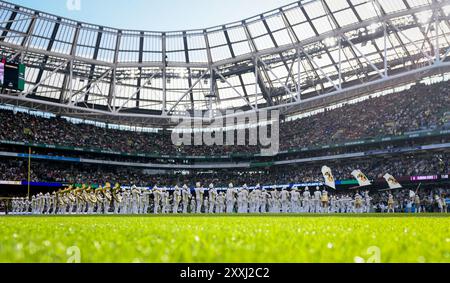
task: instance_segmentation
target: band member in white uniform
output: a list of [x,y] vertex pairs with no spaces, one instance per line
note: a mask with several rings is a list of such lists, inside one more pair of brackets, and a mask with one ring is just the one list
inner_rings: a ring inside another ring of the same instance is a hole
[[300,211],[299,201],[300,199],[300,193],[299,193],[297,188],[295,186],[291,192],[291,213],[299,213]]
[[303,193],[303,212],[306,213],[310,213],[311,211],[311,195],[308,187],[306,187],[304,192]]
[[179,206],[182,199],[182,193],[180,189],[177,184],[177,186],[175,186],[175,189],[173,195],[173,212],[174,214],[178,214]]
[[288,213],[289,211],[289,192],[285,189],[283,188],[280,194],[281,198],[281,207],[282,213]]
[[189,202],[192,197],[190,189],[188,188],[186,184],[183,187],[182,193],[183,211],[182,209],[183,213],[184,214],[188,213]]
[[232,183],[231,184],[230,182],[229,187],[226,193],[226,213],[229,214],[233,213],[234,211],[234,207],[236,202],[235,197],[236,192]]
[[314,193],[314,200],[313,198],[314,206],[314,213],[321,213],[321,202],[322,194],[319,187],[316,187],[316,191]]
[[208,195],[209,203],[208,212],[210,213],[214,213],[215,211],[216,198],[218,194],[217,191],[217,189],[215,189],[213,184],[210,184],[209,187],[209,197]]
[[195,190],[196,202],[196,213],[199,214],[201,213],[202,209],[203,200],[204,190],[201,186],[201,183],[197,183],[196,186]]
[[160,210],[161,197],[161,193],[158,187],[156,186],[155,186],[152,191],[153,195],[154,202],[153,213],[155,214],[159,214]]

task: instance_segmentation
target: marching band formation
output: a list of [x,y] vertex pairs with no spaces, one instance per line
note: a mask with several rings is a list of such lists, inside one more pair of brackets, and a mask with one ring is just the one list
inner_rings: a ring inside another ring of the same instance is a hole
[[[56,192],[32,196],[31,200],[24,198],[13,198],[12,203],[12,214],[21,215],[27,214],[40,215],[58,214],[62,215],[105,214],[186,214],[191,213],[196,214],[251,213],[370,213],[372,208],[371,199],[368,192],[358,193],[353,197],[349,195],[339,197],[330,195],[326,190],[321,190],[318,186],[314,191],[307,188],[301,190],[295,187],[291,190],[270,190],[263,189],[258,185],[250,190],[245,184],[242,188],[235,188],[231,183],[226,191],[220,191],[211,184],[208,189],[203,188],[199,182],[193,191],[185,185],[181,188],[177,186],[174,190],[156,187],[150,190],[142,190],[134,186],[129,189],[123,189],[118,183],[113,187],[108,183],[103,187],[94,188],[85,185],[78,187],[70,186],[65,189]],[[391,194],[388,203],[388,212],[394,212],[394,200]]]

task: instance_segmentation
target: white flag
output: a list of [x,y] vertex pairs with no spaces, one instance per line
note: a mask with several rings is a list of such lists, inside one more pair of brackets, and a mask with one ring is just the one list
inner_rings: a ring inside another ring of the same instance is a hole
[[386,174],[384,177],[384,178],[387,182],[389,185],[390,189],[397,189],[402,188],[402,187],[398,181],[391,175],[390,174]]
[[323,166],[322,169],[322,173],[324,177],[325,181],[325,184],[330,187],[334,189],[336,189],[335,179],[330,168],[326,166]]
[[352,174],[358,182],[360,187],[369,186],[371,185],[371,183],[366,176],[361,170],[354,170],[352,173]]

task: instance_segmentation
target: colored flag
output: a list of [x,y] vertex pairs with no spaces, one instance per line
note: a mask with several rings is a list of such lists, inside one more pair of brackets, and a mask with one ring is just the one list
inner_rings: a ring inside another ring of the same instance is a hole
[[397,189],[402,188],[401,184],[391,175],[390,174],[386,174],[384,177],[384,178],[388,184],[391,190],[392,189]]
[[322,169],[322,173],[324,177],[325,181],[325,184],[330,187],[334,189],[336,189],[335,179],[330,168],[326,166],[323,166]]
[[352,174],[358,182],[360,187],[369,186],[371,185],[371,183],[366,176],[361,170],[354,170],[352,173]]

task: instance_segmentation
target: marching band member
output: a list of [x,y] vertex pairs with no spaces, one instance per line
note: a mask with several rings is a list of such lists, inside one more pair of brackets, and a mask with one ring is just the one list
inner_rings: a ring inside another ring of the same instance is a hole
[[51,214],[55,215],[57,211],[57,198],[55,190],[54,193],[53,191],[50,198],[51,210]]
[[201,213],[203,200],[204,189],[201,187],[201,183],[199,181],[196,185],[195,191],[196,199],[196,205],[197,205],[196,209],[196,213],[199,214]]
[[29,198],[24,198],[25,206],[23,211],[25,215],[29,215],[30,213],[30,207],[31,203]]
[[364,210],[365,213],[370,213],[372,208],[371,201],[372,199],[369,194],[369,191],[366,191],[364,195],[365,195]]
[[329,198],[328,193],[325,188],[322,193],[321,199],[322,207],[321,206],[322,211],[321,212],[325,213],[329,213]]
[[105,185],[105,186],[102,191],[103,196],[104,194],[103,204],[104,210],[104,214],[109,214],[111,203],[113,199],[112,194],[111,184],[108,181]]
[[215,201],[216,209],[216,213],[217,213],[221,214],[225,212],[225,194],[222,192],[218,194]]
[[300,194],[298,191],[297,187],[294,187],[292,191],[291,192],[291,213],[299,213],[300,211],[299,206]]
[[321,211],[321,202],[322,194],[319,187],[316,187],[316,191],[314,193],[314,197],[313,201],[314,205],[314,213],[320,213]]
[[173,212],[174,214],[178,214],[179,207],[182,197],[182,193],[177,184],[175,187],[175,190],[173,196],[174,203],[173,206]]
[[16,215],[17,214],[18,206],[18,199],[15,197],[14,196],[11,200],[11,213],[12,215]]
[[440,213],[444,213],[444,202],[442,198],[438,195],[437,196],[436,194],[435,199],[436,202]]
[[330,202],[330,212],[333,213],[338,213],[337,202],[337,197],[333,195],[332,197],[331,195]]
[[443,212],[443,213],[447,213],[448,212],[446,199],[445,195],[442,195],[441,200],[442,200]]
[[389,194],[388,199],[388,208],[387,213],[395,213],[395,209],[394,204],[395,206],[394,198],[392,194]]
[[307,186],[303,194],[303,211],[304,213],[308,213],[312,212],[311,209],[311,195]]
[[103,188],[104,187],[100,186],[95,190],[95,194],[97,201],[97,205],[96,214],[102,214],[103,212],[103,205],[104,201]]
[[211,183],[209,186],[209,210],[208,208],[209,213],[214,213],[215,206],[216,202],[216,198],[218,194],[217,189],[215,189],[213,184]]
[[43,214],[45,205],[45,198],[43,194],[44,193],[40,193],[38,199],[38,209],[37,214]]
[[260,212],[263,213],[267,213],[268,201],[268,200],[270,196],[265,189],[263,189],[260,196]]
[[75,198],[74,207],[73,212],[78,215],[81,213],[82,206],[83,208],[81,197],[81,192],[83,185],[80,187],[75,187],[72,193]]
[[278,190],[274,190],[274,195],[273,193],[272,201],[273,213],[279,214],[281,211],[281,209],[280,194]]
[[204,213],[207,214],[209,214],[210,213],[209,208],[209,199],[208,197],[204,197],[203,205],[204,209]]
[[87,214],[92,215],[94,212],[95,206],[97,202],[97,199],[94,190],[90,185],[87,190],[88,205]]
[[188,188],[186,184],[183,187],[182,193],[183,211],[182,209],[183,214],[189,213],[188,212],[188,210],[189,202],[192,197],[190,189]]
[[229,186],[228,190],[226,192],[226,213],[230,214],[234,212],[234,207],[236,202],[235,200],[235,196],[236,192],[234,188],[232,183],[230,183]]
[[119,183],[116,183],[114,187],[113,189],[112,187],[112,194],[114,210],[114,214],[119,214],[120,204],[122,201],[122,195],[121,197],[122,190]]
[[362,213],[363,211],[363,201],[362,197],[358,192],[355,197],[355,213]]
[[414,201],[415,203],[415,212],[417,213],[421,213],[422,211],[420,195],[419,197],[418,193],[415,197]]
[[141,207],[141,214],[146,214],[148,213],[151,197],[151,192],[147,189],[145,189],[142,194],[142,198],[140,209]]
[[345,195],[342,199],[342,204],[344,208],[345,213],[352,213],[354,212],[354,208],[352,204],[353,203],[353,199],[348,195]]
[[196,213],[196,202],[195,198],[192,198],[190,204],[190,208],[189,212],[192,213]]
[[131,214],[138,214],[139,212],[139,207],[138,209],[139,201],[139,191],[135,185],[134,184],[131,188]]
[[128,213],[128,209],[129,195],[129,191],[125,189],[123,189],[122,192],[121,197],[122,195],[121,202],[119,204],[120,215],[121,214],[123,215]]
[[165,186],[162,190],[161,195],[161,203],[162,209],[161,213],[163,214],[167,214],[169,211],[170,205],[169,198],[169,194],[166,187]]
[[262,192],[260,184],[257,184],[255,187],[255,203],[256,201],[255,213],[261,213],[262,199]]
[[260,213],[261,203],[261,196],[262,192],[259,184],[257,184],[253,192],[253,201],[254,205],[252,214],[253,213]]
[[281,198],[281,209],[283,213],[288,213],[289,211],[289,192],[287,192],[285,188],[283,188],[280,194]]
[[154,207],[154,214],[158,214],[160,210],[159,210],[161,199],[161,193],[158,187],[155,185],[153,189]]

